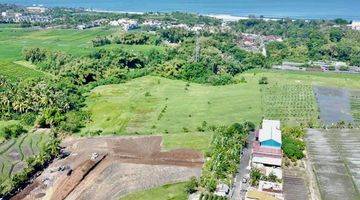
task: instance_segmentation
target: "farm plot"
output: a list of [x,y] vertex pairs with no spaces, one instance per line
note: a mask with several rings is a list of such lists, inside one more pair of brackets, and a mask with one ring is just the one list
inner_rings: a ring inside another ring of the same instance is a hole
[[29,157],[33,155],[38,154],[41,147],[47,140],[47,137],[45,133],[29,133],[23,135],[16,139],[12,139],[5,142],[0,145],[0,177],[9,177],[14,174],[22,170],[25,166],[25,160]]
[[261,87],[262,101],[264,117],[268,119],[279,119],[285,123],[300,123],[307,124],[311,123],[316,126],[318,119],[318,111],[314,95],[312,89],[310,85],[301,85],[273,84]]
[[360,199],[359,186],[360,188],[360,137],[359,130],[320,130],[310,129],[306,137],[309,155],[319,186],[322,199],[329,200],[336,200],[340,199],[345,200],[351,200]]
[[333,88],[315,86],[314,91],[316,96],[320,111],[320,118],[322,123],[329,125],[335,124],[341,121],[348,123],[353,123],[353,119],[351,113],[349,91],[345,89]]
[[354,123],[358,126],[360,126],[360,91],[352,91],[350,92],[350,96],[351,112],[353,117]]

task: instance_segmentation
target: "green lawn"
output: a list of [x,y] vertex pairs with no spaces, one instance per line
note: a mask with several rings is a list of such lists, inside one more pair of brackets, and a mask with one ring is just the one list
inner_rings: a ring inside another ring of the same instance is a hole
[[186,200],[188,199],[188,195],[185,191],[185,187],[186,183],[177,183],[179,184],[174,184],[164,185],[164,186],[152,189],[138,192],[126,196],[126,197],[120,199],[123,200]]

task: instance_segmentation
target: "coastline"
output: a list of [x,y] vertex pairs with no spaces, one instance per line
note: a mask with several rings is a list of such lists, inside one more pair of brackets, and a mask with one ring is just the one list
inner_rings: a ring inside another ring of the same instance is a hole
[[[205,16],[216,18],[228,22],[241,20],[248,19],[261,19],[267,21],[274,21],[283,19],[302,20],[332,20],[340,18],[350,21],[360,21],[360,17],[342,16],[330,15],[324,16],[318,15],[320,16],[304,16],[300,15],[296,16],[296,15],[292,16],[284,14],[285,15],[277,14],[272,16],[259,13],[245,13],[241,15],[237,15],[226,13],[219,13],[213,12],[215,13],[200,12],[174,11],[168,10],[170,11],[155,11],[151,13],[170,13],[175,12],[190,13]],[[81,7],[61,6],[59,7],[68,8],[83,9],[84,11],[93,12],[113,13],[124,14],[126,13],[131,14],[135,14],[142,15],[151,12],[149,11],[142,11],[120,10],[111,10],[94,8],[86,7]],[[55,8],[60,6],[55,6],[40,4],[18,4],[24,6],[38,6],[42,7],[42,6],[50,8]]]

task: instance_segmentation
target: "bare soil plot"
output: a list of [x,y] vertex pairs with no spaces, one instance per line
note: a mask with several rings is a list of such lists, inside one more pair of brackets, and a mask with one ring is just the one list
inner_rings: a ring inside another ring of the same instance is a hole
[[[159,186],[166,184],[181,182],[188,180],[194,176],[200,176],[203,163],[203,155],[199,152],[187,149],[181,149],[170,151],[161,151],[162,141],[162,136],[120,137],[106,137],[71,139],[63,142],[64,148],[72,153],[66,159],[56,160],[31,184],[13,199],[87,199],[118,199],[132,192]],[[102,158],[96,162],[90,158],[95,151]],[[64,170],[58,170],[63,166],[69,166]]]
[[360,132],[358,129],[350,130],[327,130],[329,131],[321,130],[309,129],[306,139],[308,148],[309,156],[316,175],[322,198],[326,200],[336,200],[340,199],[345,200],[349,200],[360,199],[359,189],[360,185]]
[[320,111],[320,118],[322,122],[327,125],[331,125],[341,121],[344,121],[348,123],[353,123],[353,118],[351,113],[350,100],[350,92],[346,89],[333,88],[316,86],[315,85],[314,90]]
[[[299,171],[297,171],[293,169],[284,169],[284,174],[283,178],[284,184],[284,195],[286,200],[308,200],[309,198],[309,191],[304,179],[304,175]],[[295,171],[300,173],[301,174],[293,173],[293,172]]]

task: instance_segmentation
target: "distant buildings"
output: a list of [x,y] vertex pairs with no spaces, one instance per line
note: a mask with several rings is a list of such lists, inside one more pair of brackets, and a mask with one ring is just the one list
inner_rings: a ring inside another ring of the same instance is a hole
[[38,14],[46,12],[46,8],[38,6],[31,6],[33,7],[28,7],[26,8],[29,13],[36,13]]
[[356,30],[360,30],[360,21],[353,21],[350,26],[352,28],[350,29]]
[[100,25],[105,24],[109,21],[105,19],[98,19],[100,20],[96,20],[90,23],[77,25],[76,28],[76,29],[81,30],[92,28],[102,26]]
[[162,24],[160,21],[154,20],[147,20],[141,25],[147,26],[153,28],[161,28]]
[[109,25],[114,26],[120,26],[126,31],[138,28],[139,26],[138,22],[136,20],[126,19],[120,19],[118,20],[110,21]]
[[[15,12],[11,10],[7,10],[7,11],[1,13],[0,22],[8,23],[12,23],[31,22],[50,22],[52,17],[41,14],[43,12],[45,12],[45,8],[39,7],[38,6],[39,10],[34,8],[34,10],[30,9],[32,11],[30,12],[25,12],[21,13]],[[29,7],[32,8],[34,7]]]

